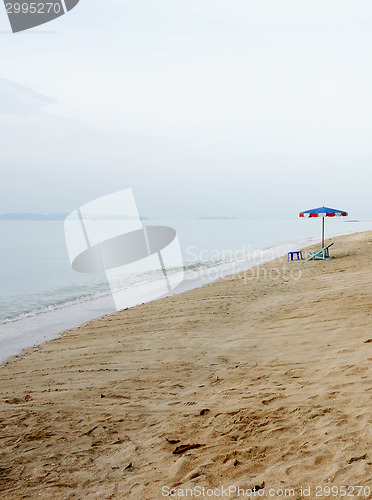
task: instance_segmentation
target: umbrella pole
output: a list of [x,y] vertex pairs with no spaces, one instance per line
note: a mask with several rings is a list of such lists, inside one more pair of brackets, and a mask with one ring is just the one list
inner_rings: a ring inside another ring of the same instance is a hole
[[322,217],[322,248],[324,248],[324,233],[325,221],[325,217]]

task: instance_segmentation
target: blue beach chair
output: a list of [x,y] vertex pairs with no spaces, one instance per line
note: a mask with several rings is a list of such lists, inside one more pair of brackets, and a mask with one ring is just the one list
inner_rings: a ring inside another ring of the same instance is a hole
[[307,261],[315,259],[327,260],[331,259],[331,256],[329,254],[329,247],[333,245],[333,243],[331,243],[319,250],[312,252],[308,253],[308,256],[310,256],[306,259]]

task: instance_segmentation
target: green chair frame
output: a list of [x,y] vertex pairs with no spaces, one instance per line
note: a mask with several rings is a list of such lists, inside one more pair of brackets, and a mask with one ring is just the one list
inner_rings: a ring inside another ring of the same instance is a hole
[[306,259],[307,261],[315,259],[328,260],[332,258],[329,254],[329,248],[334,244],[332,243],[331,243],[319,250],[312,252],[308,253],[308,256],[310,256]]

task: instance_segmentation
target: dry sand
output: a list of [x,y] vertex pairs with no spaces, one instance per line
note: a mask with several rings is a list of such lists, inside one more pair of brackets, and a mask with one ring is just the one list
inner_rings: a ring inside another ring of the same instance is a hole
[[[163,486],[180,488],[237,486],[247,489],[264,483],[267,499],[270,488],[295,488],[295,498],[316,498],[315,486],[369,485],[372,492],[372,436],[371,432],[372,362],[372,233],[361,233],[334,239],[331,261],[291,262],[281,259],[267,264],[244,276],[235,275],[203,288],[104,317],[67,332],[59,339],[29,350],[1,367],[0,435],[1,439],[0,474],[1,498],[161,499]],[[176,447],[185,444],[205,444],[179,455],[172,454]],[[302,496],[300,486],[312,486],[311,496]],[[365,489],[357,498],[372,498]]]

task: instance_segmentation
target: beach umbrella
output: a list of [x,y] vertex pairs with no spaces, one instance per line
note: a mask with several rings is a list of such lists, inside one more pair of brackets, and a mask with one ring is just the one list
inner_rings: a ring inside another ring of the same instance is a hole
[[322,248],[324,248],[324,223],[325,217],[346,216],[349,214],[346,211],[338,210],[322,206],[324,207],[321,207],[305,211],[299,213],[300,218],[301,217],[321,217],[322,219]]

